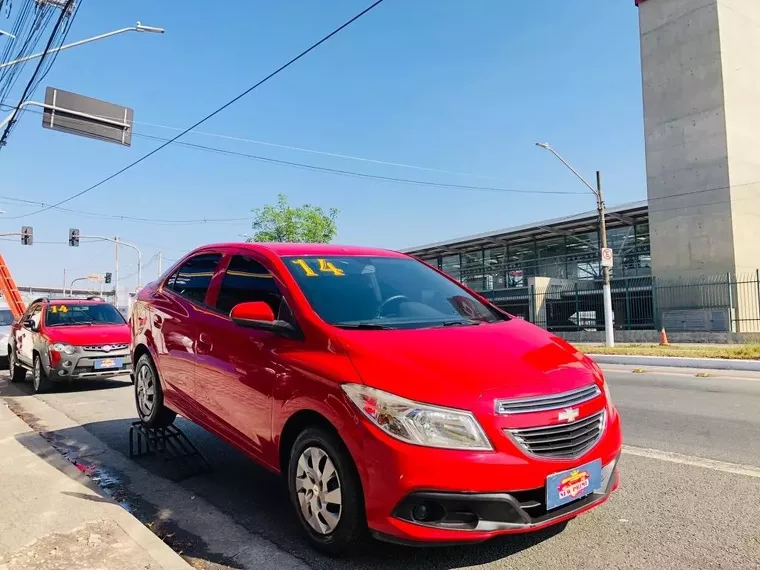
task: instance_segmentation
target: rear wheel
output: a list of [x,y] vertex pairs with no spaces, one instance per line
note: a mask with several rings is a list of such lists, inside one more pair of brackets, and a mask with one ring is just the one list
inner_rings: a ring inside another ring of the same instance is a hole
[[8,346],[8,353],[9,373],[11,382],[15,383],[24,381],[26,377],[26,369],[18,365],[17,359],[14,348]]
[[356,468],[342,441],[334,434],[322,428],[311,427],[304,430],[297,438],[291,450],[287,472],[289,493],[299,521],[311,542],[317,549],[331,555],[337,555],[358,550],[365,542],[368,534],[362,489]]
[[139,418],[147,427],[154,428],[165,427],[172,424],[177,414],[164,406],[163,395],[157,371],[149,355],[145,354],[139,359],[134,373],[135,397],[136,406]]
[[35,353],[33,364],[33,384],[35,393],[40,394],[51,391],[52,387],[52,383],[45,371],[39,355]]

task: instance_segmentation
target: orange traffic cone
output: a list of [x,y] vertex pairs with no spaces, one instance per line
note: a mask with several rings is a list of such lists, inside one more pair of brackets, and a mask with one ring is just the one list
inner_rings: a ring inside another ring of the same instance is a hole
[[660,346],[668,346],[669,344],[666,332],[664,326],[663,326],[660,331],[659,336],[659,342]]

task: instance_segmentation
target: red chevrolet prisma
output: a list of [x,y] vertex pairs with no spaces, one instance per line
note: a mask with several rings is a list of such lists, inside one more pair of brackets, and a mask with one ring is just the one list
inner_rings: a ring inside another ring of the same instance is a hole
[[500,534],[531,531],[566,521],[604,502],[618,485],[616,466],[621,447],[620,421],[599,367],[564,341],[520,319],[510,317],[442,273],[404,254],[375,249],[303,244],[223,244],[199,248],[139,294],[131,319],[136,404],[141,419],[150,426],[171,424],[177,412],[209,430],[286,479],[295,513],[314,545],[333,554],[355,546],[368,532],[383,540],[417,544],[478,542]]

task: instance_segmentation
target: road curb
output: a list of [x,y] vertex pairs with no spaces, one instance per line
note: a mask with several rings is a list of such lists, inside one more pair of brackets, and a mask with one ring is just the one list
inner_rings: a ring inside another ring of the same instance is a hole
[[754,360],[721,359],[707,358],[695,358],[621,355],[604,355],[588,354],[588,356],[598,364],[625,365],[659,367],[670,367],[736,371],[755,372],[760,372],[760,361]]

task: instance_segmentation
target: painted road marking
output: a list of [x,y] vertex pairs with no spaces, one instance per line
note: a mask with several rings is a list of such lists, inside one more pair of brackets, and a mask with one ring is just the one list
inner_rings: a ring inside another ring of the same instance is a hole
[[747,476],[756,478],[760,478],[760,467],[757,467],[726,462],[653,449],[624,445],[622,453],[626,454],[686,465],[695,466],[722,472]]

